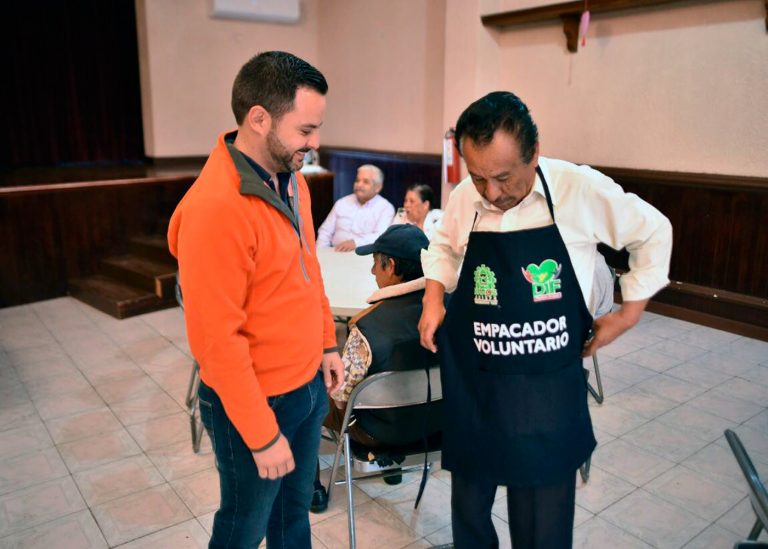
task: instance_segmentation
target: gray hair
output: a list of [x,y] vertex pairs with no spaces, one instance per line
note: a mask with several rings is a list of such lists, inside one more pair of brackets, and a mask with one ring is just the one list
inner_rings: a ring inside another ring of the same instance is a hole
[[382,170],[376,166],[372,164],[365,164],[358,167],[358,171],[363,169],[370,170],[373,174],[373,182],[380,186],[383,186],[384,176]]

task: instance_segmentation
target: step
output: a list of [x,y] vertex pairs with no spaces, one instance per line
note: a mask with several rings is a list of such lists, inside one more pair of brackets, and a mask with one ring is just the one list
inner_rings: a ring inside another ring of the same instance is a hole
[[68,284],[68,293],[77,299],[99,310],[119,319],[125,318],[144,313],[176,306],[175,298],[163,299],[151,292],[126,284],[104,275],[94,275],[87,277],[70,280]]
[[169,263],[131,254],[118,256],[114,256],[103,259],[100,263],[100,270],[103,274],[132,286],[140,288],[150,292],[154,292],[160,298],[175,298],[175,283],[176,265]]
[[128,251],[132,254],[149,258],[157,261],[175,265],[176,261],[169,251],[166,235],[136,235],[128,239]]

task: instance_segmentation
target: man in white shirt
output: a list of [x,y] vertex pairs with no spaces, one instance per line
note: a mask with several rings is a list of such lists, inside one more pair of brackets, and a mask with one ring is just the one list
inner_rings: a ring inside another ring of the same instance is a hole
[[317,247],[334,247],[336,251],[345,252],[351,251],[360,246],[373,243],[389,226],[395,214],[395,210],[391,203],[379,195],[383,185],[383,173],[376,165],[366,164],[358,168],[353,188],[353,193],[338,200],[327,217],[318,230]]
[[[456,123],[456,138],[471,175],[451,192],[442,222],[422,256],[426,286],[419,328],[422,346],[434,351],[440,346],[444,409],[442,466],[452,473],[452,526],[456,549],[499,546],[490,515],[498,484],[507,487],[508,523],[514,548],[572,547],[576,469],[589,457],[596,444],[587,405],[582,360],[636,324],[650,298],[667,284],[672,240],[671,225],[665,216],[635,195],[626,193],[611,179],[589,167],[539,156],[538,131],[524,102],[509,92],[492,92],[469,106]],[[620,278],[623,302],[619,309],[595,319],[589,311],[599,243],[629,250],[629,271]],[[453,292],[446,312],[444,292]]]

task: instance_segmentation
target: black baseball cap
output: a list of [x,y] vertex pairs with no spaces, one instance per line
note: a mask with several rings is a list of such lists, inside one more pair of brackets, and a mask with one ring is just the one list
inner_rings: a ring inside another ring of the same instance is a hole
[[368,255],[374,253],[381,253],[391,257],[416,261],[420,261],[421,250],[426,249],[429,245],[429,241],[423,231],[414,225],[406,224],[392,225],[371,244],[357,247],[355,251],[357,255]]

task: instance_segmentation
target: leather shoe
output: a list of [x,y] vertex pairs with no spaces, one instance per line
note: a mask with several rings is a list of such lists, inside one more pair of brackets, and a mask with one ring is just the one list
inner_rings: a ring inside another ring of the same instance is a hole
[[328,506],[328,495],[326,489],[321,485],[316,485],[313,494],[310,509],[311,513],[321,513],[327,510]]

